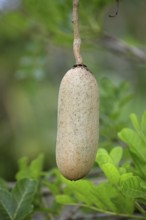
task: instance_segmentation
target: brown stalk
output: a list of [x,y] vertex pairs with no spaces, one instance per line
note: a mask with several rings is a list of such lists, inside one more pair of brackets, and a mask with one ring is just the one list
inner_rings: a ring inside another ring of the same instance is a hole
[[83,60],[81,55],[80,53],[80,49],[81,41],[79,32],[78,17],[78,16],[79,0],[73,0],[73,20],[72,18],[73,26],[74,37],[73,46],[73,50],[76,62],[76,64],[83,64]]

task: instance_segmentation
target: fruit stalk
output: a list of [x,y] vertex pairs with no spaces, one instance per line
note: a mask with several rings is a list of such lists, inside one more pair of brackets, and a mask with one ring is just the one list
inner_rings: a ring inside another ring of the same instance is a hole
[[73,46],[73,50],[76,62],[76,64],[83,64],[83,60],[81,55],[80,52],[81,40],[79,32],[78,17],[78,16],[79,0],[73,0],[73,20],[72,18],[73,26],[74,37]]

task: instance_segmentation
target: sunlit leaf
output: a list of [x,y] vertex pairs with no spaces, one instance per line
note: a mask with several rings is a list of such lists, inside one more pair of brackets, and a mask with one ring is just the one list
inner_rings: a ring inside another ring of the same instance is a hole
[[108,183],[105,182],[104,184],[104,182],[100,184],[95,188],[95,192],[94,192],[99,201],[100,201],[101,205],[97,204],[97,207],[104,209],[102,210],[107,210],[115,212],[118,212],[118,210],[116,206],[112,201],[111,198],[117,195],[117,191],[116,190],[113,186]]
[[118,210],[118,213],[131,214],[132,214],[134,210],[134,204],[135,206],[134,201],[134,200],[130,198],[123,196],[123,194],[121,194],[116,197],[114,197],[113,196],[112,201],[116,206]]
[[141,128],[144,134],[146,135],[146,111],[145,111],[142,116],[141,123]]
[[140,125],[138,121],[137,116],[135,114],[131,114],[130,117],[134,127],[136,130],[140,130]]
[[44,155],[42,154],[37,157],[39,158],[37,158],[31,162],[30,168],[31,178],[36,179],[38,179],[40,176],[42,172],[44,159]]
[[118,166],[119,163],[122,158],[123,153],[123,149],[120,147],[115,147],[111,150],[110,154],[110,158],[111,157],[115,165]]
[[104,149],[99,149],[96,156],[96,161],[99,165],[109,180],[112,184],[117,184],[119,180],[120,174],[112,159]]
[[60,203],[64,205],[75,204],[74,200],[69,196],[67,195],[58,195],[56,196],[56,200],[59,204]]
[[125,195],[132,198],[142,198],[146,199],[146,188],[142,187],[142,185],[141,185],[143,181],[140,177],[136,176],[132,176],[134,177],[130,177],[126,179],[122,180],[122,177],[120,183],[120,187],[124,195]]
[[142,139],[136,132],[131,129],[126,128],[124,129],[118,134],[121,139],[122,140],[128,144],[131,152],[132,152],[138,156],[140,160],[143,160],[141,161],[146,162],[146,156],[145,158],[146,153],[146,149],[145,144]]
[[28,158],[25,157],[19,160],[19,171],[16,176],[17,180],[20,180],[24,178],[29,178],[37,180],[40,176],[41,176],[43,167],[44,155],[42,154],[40,155],[36,158],[36,159],[32,161],[30,165],[28,163]]

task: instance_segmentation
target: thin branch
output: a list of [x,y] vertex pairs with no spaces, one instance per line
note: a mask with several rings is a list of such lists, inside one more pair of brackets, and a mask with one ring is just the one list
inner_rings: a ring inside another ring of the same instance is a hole
[[145,52],[142,50],[132,45],[127,44],[126,42],[113,36],[111,36],[105,33],[103,33],[100,38],[99,40],[102,45],[107,48],[118,54],[125,55],[127,57],[134,58],[141,62],[146,63],[146,52]]
[[135,202],[136,207],[138,211],[142,214],[144,214],[142,215],[146,217],[146,212],[138,202]]
[[79,31],[78,18],[78,12],[79,4],[79,0],[73,0],[73,21],[72,19],[73,25],[74,39],[73,46],[73,50],[76,62],[76,64],[82,64],[83,62],[80,52],[80,48],[81,42]]

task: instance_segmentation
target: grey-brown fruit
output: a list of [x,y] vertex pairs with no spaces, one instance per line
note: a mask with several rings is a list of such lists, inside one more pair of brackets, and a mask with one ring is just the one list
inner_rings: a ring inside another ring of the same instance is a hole
[[87,175],[93,165],[97,151],[99,131],[99,100],[98,87],[97,82],[95,78],[86,68],[82,67],[77,67],[69,70],[62,79],[59,91],[58,106],[58,121],[57,134],[56,155],[56,159],[57,165],[61,173],[68,179],[73,180],[77,180]]

